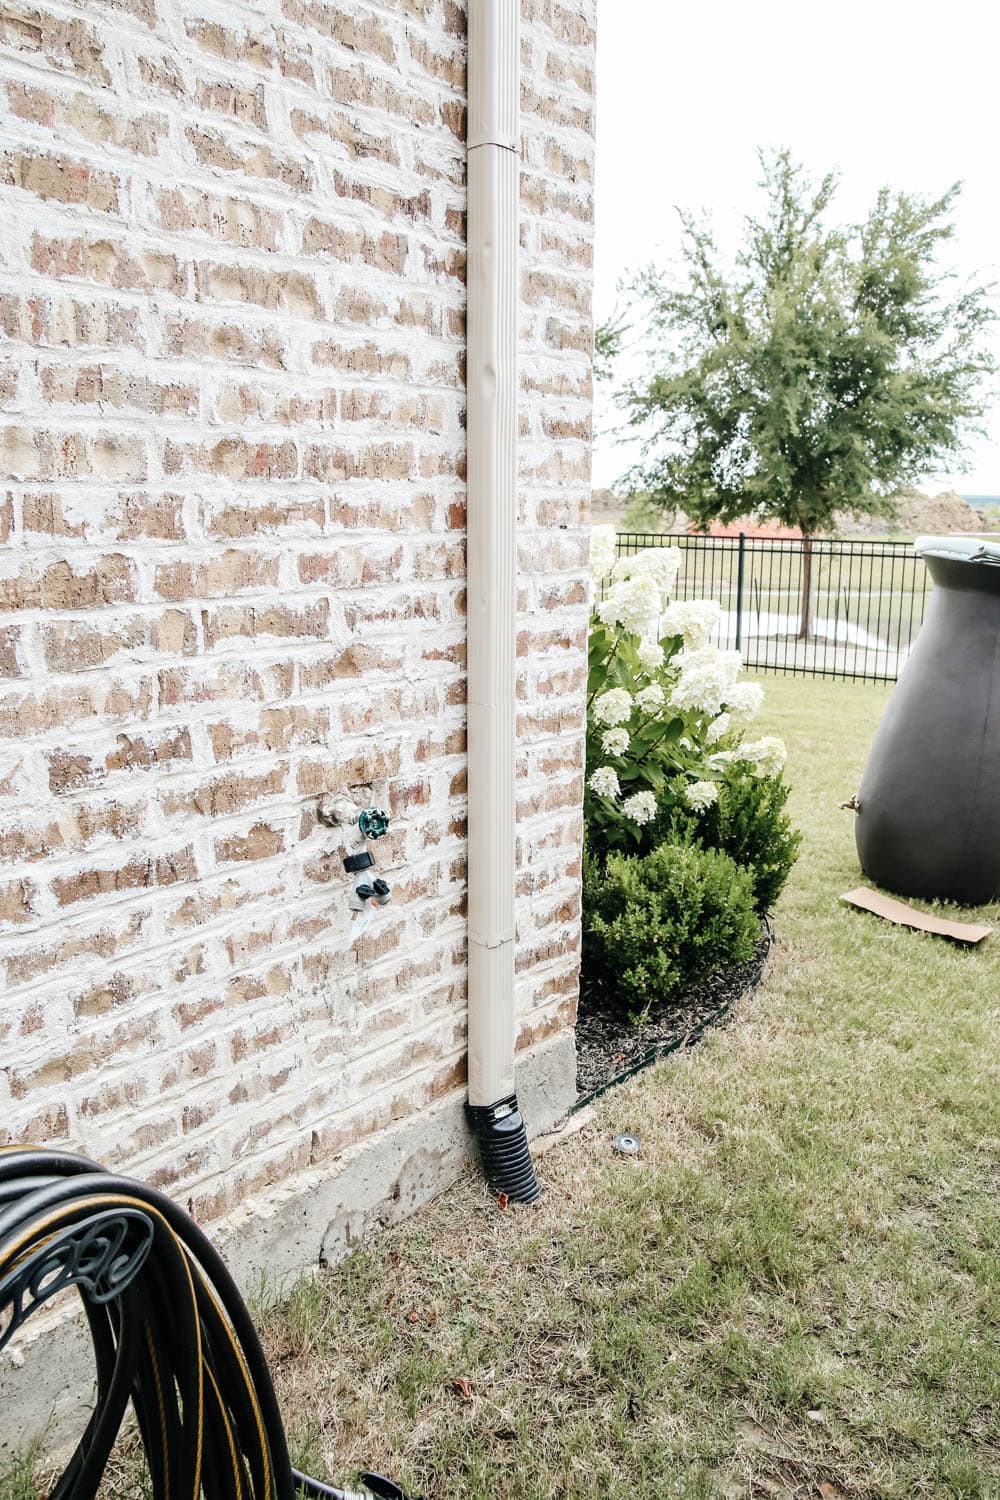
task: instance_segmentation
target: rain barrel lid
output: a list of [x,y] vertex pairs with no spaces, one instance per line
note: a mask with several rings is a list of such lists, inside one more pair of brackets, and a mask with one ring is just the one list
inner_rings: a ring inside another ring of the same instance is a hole
[[919,536],[914,543],[914,551],[919,556],[929,555],[956,560],[1000,565],[1000,537],[994,535],[984,536],[951,534],[942,536]]

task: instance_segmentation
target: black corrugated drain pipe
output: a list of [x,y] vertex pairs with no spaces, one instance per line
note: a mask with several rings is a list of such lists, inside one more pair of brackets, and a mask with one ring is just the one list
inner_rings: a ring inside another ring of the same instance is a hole
[[483,1171],[491,1192],[505,1195],[511,1202],[535,1203],[541,1196],[528,1145],[525,1122],[518,1106],[516,1094],[512,1094],[490,1106],[466,1105],[466,1113],[480,1152]]

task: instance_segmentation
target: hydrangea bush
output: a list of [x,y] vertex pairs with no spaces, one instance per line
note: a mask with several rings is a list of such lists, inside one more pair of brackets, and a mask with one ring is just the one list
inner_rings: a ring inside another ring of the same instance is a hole
[[772,735],[753,739],[746,734],[764,699],[760,685],[742,680],[740,655],[714,645],[722,612],[714,601],[672,599],[683,558],[678,548],[652,549],[615,561],[615,531],[607,526],[593,531],[591,558],[594,584],[601,591],[591,618],[588,694],[583,936],[584,984],[602,1008],[622,1011],[637,1021],[664,1007],[715,970],[747,961],[759,931],[759,915],[776,900],[795,858],[798,840],[785,813],[784,744]]
[[683,560],[677,547],[653,548],[616,561],[614,528],[601,526],[592,532],[591,567],[595,588],[604,587],[591,618],[588,691],[586,818],[590,851],[600,858],[614,850],[635,851],[643,844],[643,829],[677,804],[698,814],[714,805],[731,769],[740,765],[763,777],[779,775],[784,759],[784,745],[772,737],[750,742],[742,736],[764,701],[760,685],[739,680],[742,663],[738,652],[718,649],[713,642],[722,611],[712,600],[674,601],[671,597]]

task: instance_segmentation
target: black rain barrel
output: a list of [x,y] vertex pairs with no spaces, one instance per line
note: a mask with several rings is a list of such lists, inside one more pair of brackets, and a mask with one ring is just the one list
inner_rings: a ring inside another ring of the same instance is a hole
[[874,737],[858,795],[856,843],[863,870],[876,883],[900,895],[952,900],[964,905],[980,905],[1000,896],[1000,540],[956,536],[917,538],[915,552],[924,559],[934,585],[926,618]]

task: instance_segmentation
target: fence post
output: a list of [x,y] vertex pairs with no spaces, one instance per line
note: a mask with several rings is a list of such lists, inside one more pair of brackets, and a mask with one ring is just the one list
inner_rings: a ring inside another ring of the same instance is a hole
[[739,533],[738,550],[737,597],[736,602],[736,627],[735,650],[741,650],[743,596],[744,590],[745,546],[746,536],[742,529]]

